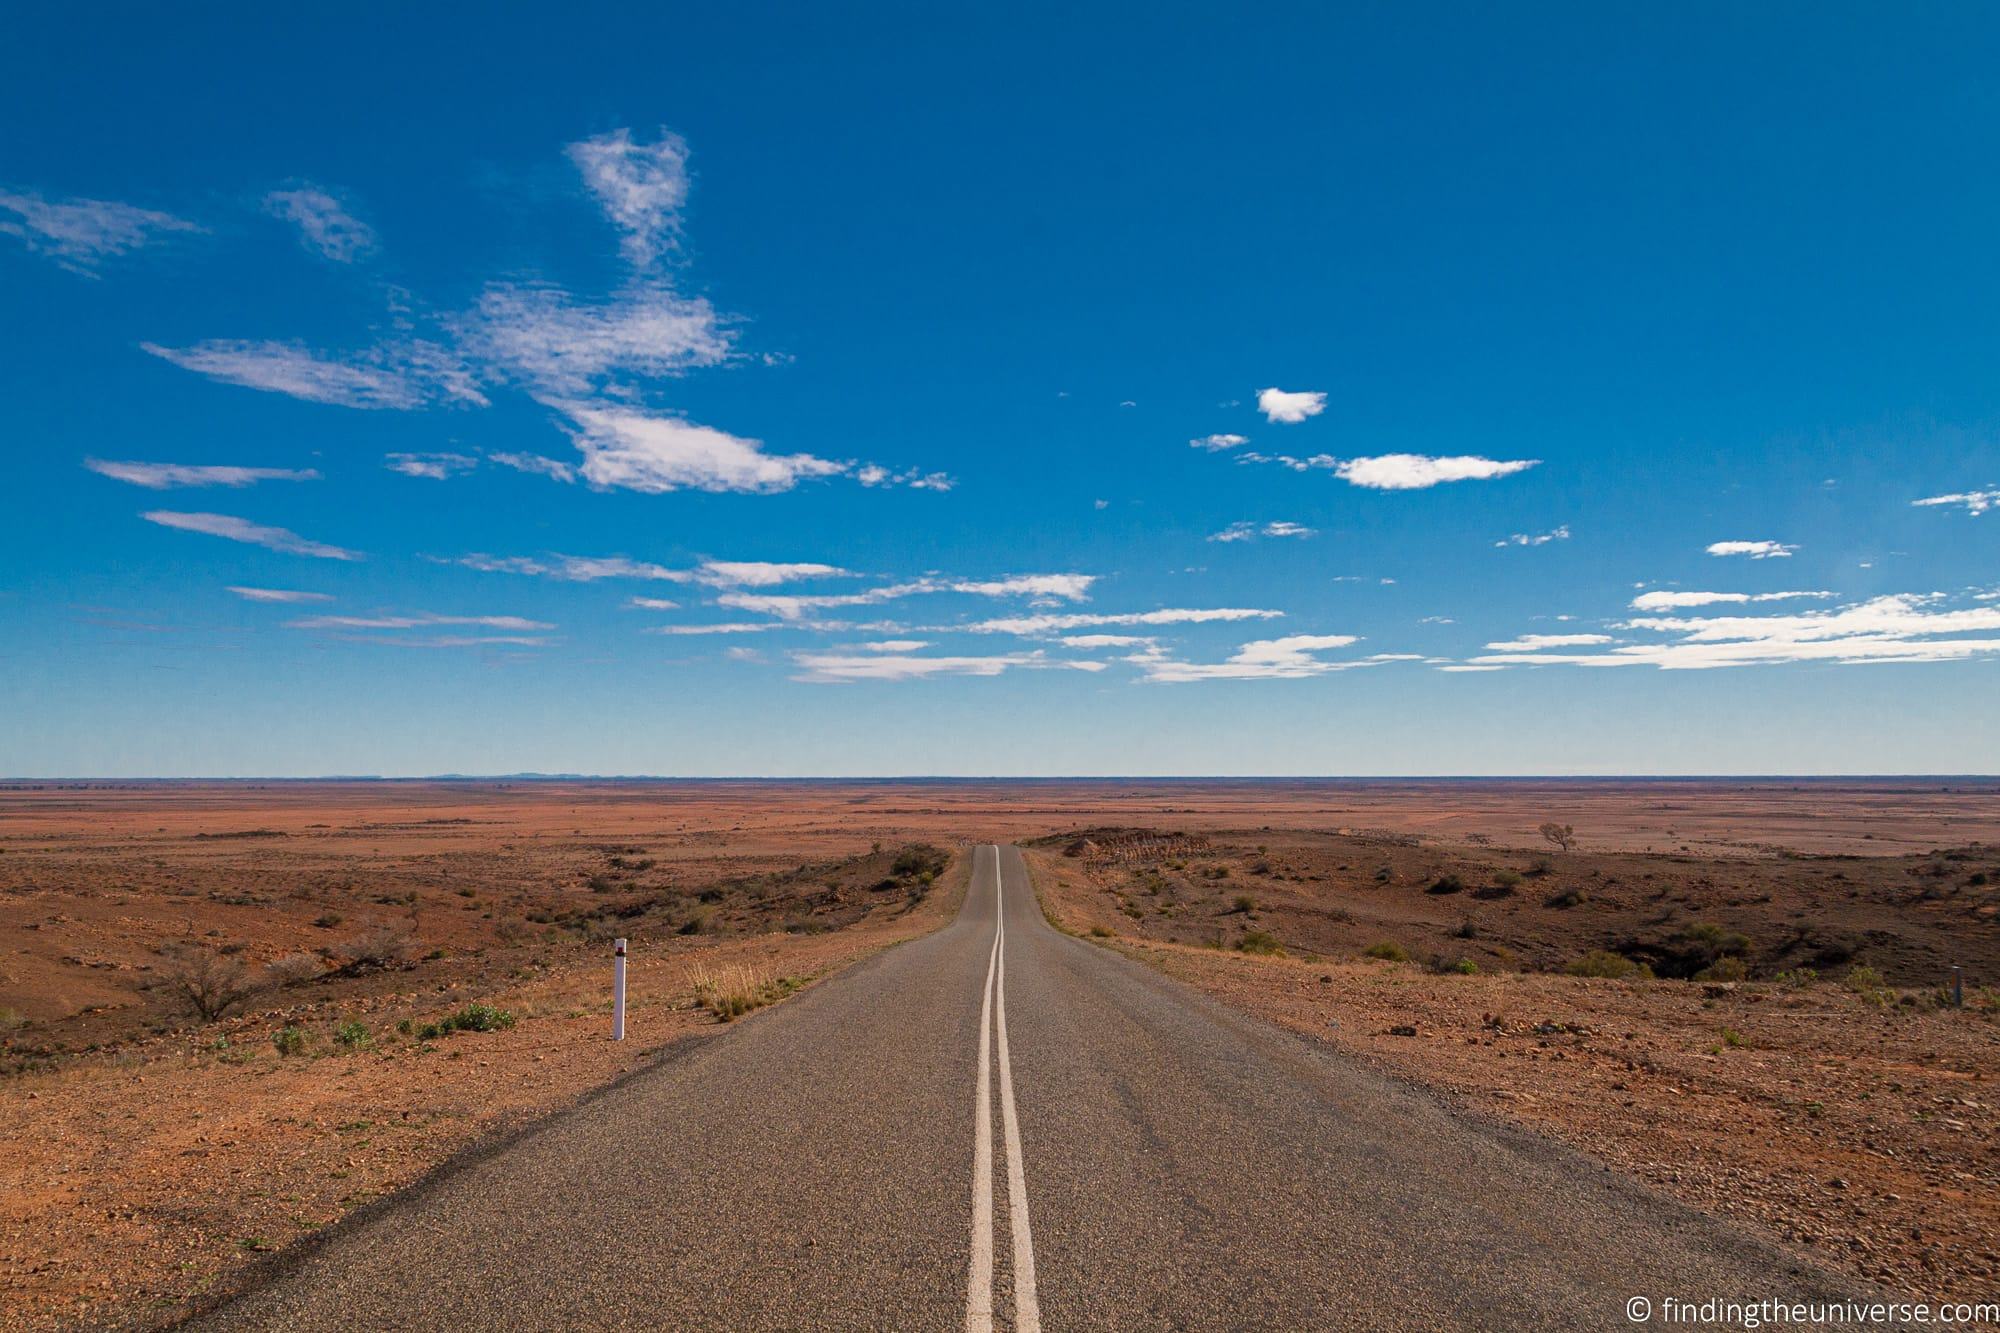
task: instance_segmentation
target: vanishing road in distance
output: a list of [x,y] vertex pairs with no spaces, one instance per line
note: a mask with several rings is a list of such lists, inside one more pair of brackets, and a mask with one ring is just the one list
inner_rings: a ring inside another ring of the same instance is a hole
[[351,1224],[194,1326],[207,1329],[1079,1329],[1604,1330],[1624,1327],[1632,1296],[1823,1298],[1847,1294],[1772,1248],[1631,1185],[1580,1155],[1477,1121],[1302,1038],[1230,1011],[1103,948],[1057,933],[1042,917],[1018,851],[981,846],[963,910],[947,929],[891,949],[708,1041],[688,1042],[589,1104]]

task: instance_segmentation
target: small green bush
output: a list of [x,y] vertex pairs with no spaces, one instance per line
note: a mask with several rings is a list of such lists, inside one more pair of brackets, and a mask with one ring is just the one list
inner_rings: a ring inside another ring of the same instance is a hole
[[1591,951],[1565,965],[1564,971],[1571,976],[1621,980],[1650,978],[1652,974],[1650,968],[1614,952],[1600,949]]
[[1694,980],[1705,982],[1739,982],[1749,979],[1749,968],[1742,958],[1734,956],[1728,956],[1719,959],[1695,974]]
[[368,1045],[371,1041],[371,1035],[367,1026],[359,1021],[350,1021],[340,1025],[335,1032],[335,1041],[344,1048],[353,1049]]
[[273,1043],[280,1055],[287,1057],[305,1054],[308,1039],[304,1030],[294,1025],[288,1025],[274,1034]]
[[1090,936],[1094,938],[1115,938],[1115,932],[1100,924],[1094,924],[1089,929]]
[[1386,961],[1403,962],[1408,961],[1409,955],[1403,947],[1393,942],[1383,941],[1370,946],[1364,950],[1365,956]]
[[1284,952],[1277,937],[1267,931],[1247,931],[1237,945],[1239,950],[1246,953],[1269,956],[1282,956]]
[[1237,894],[1232,901],[1232,910],[1238,913],[1250,913],[1256,911],[1256,901],[1250,894]]

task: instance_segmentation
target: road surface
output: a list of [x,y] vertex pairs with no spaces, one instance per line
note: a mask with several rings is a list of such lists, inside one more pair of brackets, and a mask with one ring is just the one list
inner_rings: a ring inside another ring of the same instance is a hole
[[1435,1100],[1047,926],[1015,849],[980,847],[962,913],[942,932],[892,949],[707,1042],[691,1043],[586,1106],[356,1222],[196,1324],[203,1329],[1076,1329],[1605,1330],[1625,1327],[1629,1297],[1829,1296],[1827,1286],[1762,1244],[1629,1185],[1581,1156],[1452,1113]]

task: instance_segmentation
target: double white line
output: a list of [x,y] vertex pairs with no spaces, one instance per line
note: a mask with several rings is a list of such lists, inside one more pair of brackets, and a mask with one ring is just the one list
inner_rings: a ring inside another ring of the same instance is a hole
[[993,1328],[994,1213],[991,1072],[997,1045],[1002,1125],[1008,1172],[1008,1216],[1012,1239],[1014,1328],[1022,1333],[1038,1333],[1040,1325],[1034,1259],[1021,1144],[1015,1105],[1005,1014],[1004,885],[997,846],[992,848],[996,923],[982,1006],[976,1100],[973,1227],[965,1322],[968,1333],[986,1333]]

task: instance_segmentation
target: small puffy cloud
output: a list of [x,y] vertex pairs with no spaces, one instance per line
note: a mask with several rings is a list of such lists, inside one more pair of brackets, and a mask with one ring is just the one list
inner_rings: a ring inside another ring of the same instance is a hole
[[317,480],[321,475],[318,471],[214,465],[198,465],[102,460],[90,458],[83,464],[89,470],[114,479],[150,489],[161,490],[174,488],[223,487],[239,488],[270,480],[296,481]]
[[908,639],[894,639],[861,643],[857,646],[862,650],[873,653],[905,653],[916,652],[931,646],[928,641]]
[[197,512],[149,511],[140,516],[147,521],[177,530],[200,533],[264,547],[281,553],[347,561],[363,559],[359,553],[335,546],[306,539],[286,529],[258,524],[239,517]]
[[926,472],[915,467],[897,471],[875,464],[867,464],[855,469],[854,477],[864,487],[904,486],[912,489],[945,492],[952,490],[956,484],[955,479],[945,472]]
[[1549,648],[1583,646],[1611,643],[1613,639],[1609,636],[1592,633],[1572,634],[1525,634],[1510,640],[1490,643],[1485,646],[1490,650],[1500,652],[1532,652]]
[[61,267],[84,276],[96,276],[97,265],[151,244],[166,236],[204,232],[205,227],[169,214],[117,202],[78,198],[51,200],[37,193],[0,188],[0,234],[15,237],[31,252],[53,258]]
[[1769,540],[1730,540],[1713,542],[1706,547],[1707,554],[1720,557],[1743,556],[1753,559],[1788,558],[1799,548],[1795,545]]
[[583,456],[581,473],[592,485],[655,494],[681,490],[766,494],[790,490],[802,480],[837,475],[847,470],[846,465],[804,454],[778,455],[765,452],[761,441],[739,437],[676,417],[651,414],[628,408],[570,405],[565,410],[575,425],[574,439]]
[[1515,474],[1538,465],[1539,460],[1498,460],[1477,456],[1430,456],[1411,454],[1390,454],[1378,456],[1333,460],[1332,470],[1349,484],[1372,489],[1395,490],[1421,489],[1451,482],[1492,479]]
[[732,646],[724,650],[723,657],[727,660],[746,663],[760,663],[766,660],[763,653],[757,649],[745,646]]
[[1138,655],[1133,659],[1142,669],[1146,681],[1181,682],[1218,679],[1299,679],[1365,664],[1356,661],[1334,662],[1317,657],[1318,653],[1350,646],[1359,640],[1353,635],[1296,635],[1247,643],[1222,663],[1188,663],[1157,654]]
[[1190,447],[1210,452],[1222,452],[1241,447],[1249,442],[1248,437],[1239,434],[1225,433],[1217,433],[1189,440]]
[[1536,547],[1570,539],[1571,533],[1569,525],[1562,525],[1545,533],[1536,534],[1516,533],[1494,542],[1495,547],[1519,546],[1524,547]]
[[495,452],[487,456],[491,462],[527,474],[544,476],[563,483],[573,483],[576,479],[576,469],[570,464],[539,455],[510,452]]
[[476,468],[479,460],[475,457],[456,453],[392,453],[385,456],[385,468],[406,476],[438,480],[445,480]]
[[1735,592],[1656,590],[1639,594],[1631,600],[1631,608],[1639,610],[1664,610],[1720,604],[1738,604],[1803,599],[1829,599],[1836,595],[1829,591],[1806,590],[1782,591],[1754,594]]
[[1257,397],[1257,407],[1271,423],[1298,424],[1325,411],[1327,394],[1323,392],[1290,392],[1272,387],[1259,390]]
[[372,253],[376,247],[376,236],[371,228],[351,215],[339,199],[324,189],[311,185],[302,185],[293,189],[274,191],[264,197],[265,212],[290,222],[296,227],[305,246],[326,258],[341,263],[351,263]]
[[1229,543],[1245,542],[1263,538],[1308,538],[1316,535],[1316,530],[1290,521],[1275,521],[1259,524],[1249,521],[1239,521],[1208,537],[1210,542]]
[[620,246],[628,261],[642,268],[678,244],[682,211],[688,197],[688,146],[680,136],[664,129],[652,144],[635,140],[627,127],[571,144],[565,151],[611,222],[625,234]]
[[297,604],[324,602],[333,600],[330,594],[314,592],[241,586],[228,586],[227,591],[245,600],[258,603]]
[[1978,516],[1992,509],[2000,508],[2000,489],[1988,489],[1940,495],[1912,501],[1913,506],[1926,507],[1963,507],[1971,516]]

